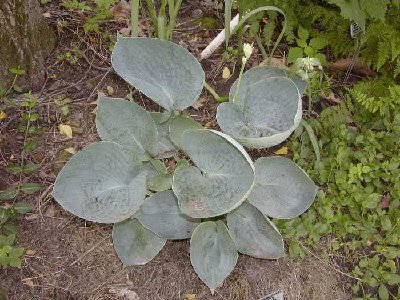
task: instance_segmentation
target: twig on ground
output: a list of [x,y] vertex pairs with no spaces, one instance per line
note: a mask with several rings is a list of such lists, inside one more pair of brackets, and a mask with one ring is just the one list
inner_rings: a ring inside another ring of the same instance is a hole
[[351,275],[343,272],[340,270],[335,268],[328,263],[327,263],[319,257],[312,252],[305,246],[301,244],[304,249],[308,252],[315,258],[323,264],[333,270],[345,276],[358,281],[361,281],[362,279]]

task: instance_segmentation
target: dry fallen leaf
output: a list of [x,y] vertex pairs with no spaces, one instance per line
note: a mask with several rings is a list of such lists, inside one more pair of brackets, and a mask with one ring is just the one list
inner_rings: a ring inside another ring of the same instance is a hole
[[196,294],[185,294],[184,296],[185,298],[183,299],[188,300],[195,300],[196,298]]
[[5,119],[7,116],[5,112],[4,111],[0,111],[0,121]]
[[35,285],[32,279],[30,278],[25,278],[27,279],[22,279],[22,283],[25,285],[29,286],[30,287],[34,287]]
[[116,21],[126,21],[130,19],[130,5],[127,1],[123,0],[120,0],[118,4],[114,5],[110,10],[113,16],[113,19]]
[[260,63],[260,66],[273,66],[283,68],[287,68],[287,67],[282,59],[275,58],[271,57],[273,58],[268,58],[264,60]]
[[50,217],[54,217],[56,213],[56,209],[54,205],[50,205],[46,210],[44,213],[45,216]]
[[131,28],[129,27],[124,27],[126,28],[121,28],[119,31],[120,34],[124,36],[129,36],[131,31]]
[[212,128],[212,122],[207,122],[204,126],[204,128]]
[[31,256],[35,254],[36,252],[36,251],[28,249],[29,250],[26,250],[25,254],[29,256]]
[[326,95],[322,93],[320,93],[320,97],[331,103],[336,104],[338,104],[342,102],[340,98],[341,97],[339,97],[332,92],[328,95]]
[[110,95],[110,96],[114,94],[114,88],[112,86],[108,86],[106,87],[108,95]]
[[274,152],[274,154],[280,155],[284,155],[288,154],[288,148],[285,146],[281,148]]
[[114,294],[118,299],[125,300],[140,300],[140,299],[138,295],[135,291],[131,290],[126,287],[113,287],[109,289],[109,293]]
[[38,214],[32,213],[32,214],[27,215],[26,214],[25,219],[29,221],[31,220],[34,220],[38,218]]
[[46,12],[41,15],[45,18],[51,18],[51,14],[48,12]]
[[71,154],[76,154],[77,151],[76,150],[74,147],[70,147],[63,150]]
[[352,72],[358,75],[363,76],[369,76],[374,74],[374,72],[365,65],[360,59],[356,59],[354,62],[352,58],[348,58],[344,59],[340,59],[334,62],[329,63],[326,68],[330,69],[337,70],[345,72],[348,70],[349,66],[353,65]]
[[225,79],[229,79],[231,75],[231,73],[228,67],[225,66],[222,72],[222,78]]
[[71,126],[64,124],[60,124],[58,128],[59,128],[59,130],[60,134],[65,136],[69,138],[72,138],[72,130]]
[[197,110],[202,107],[204,106],[204,104],[207,100],[208,99],[202,97],[200,98],[192,104],[192,107]]

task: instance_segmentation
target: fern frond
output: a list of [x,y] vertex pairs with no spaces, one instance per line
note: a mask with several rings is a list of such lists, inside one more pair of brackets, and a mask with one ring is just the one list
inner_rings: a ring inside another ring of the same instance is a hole
[[400,85],[395,84],[390,78],[383,78],[381,79],[374,79],[356,84],[349,91],[351,98],[362,106],[371,113],[375,113],[379,111],[381,116],[385,116],[389,114],[391,110],[395,109],[396,107],[400,105]]
[[396,65],[394,71],[393,78],[395,78],[400,75],[400,58],[398,58],[396,62]]

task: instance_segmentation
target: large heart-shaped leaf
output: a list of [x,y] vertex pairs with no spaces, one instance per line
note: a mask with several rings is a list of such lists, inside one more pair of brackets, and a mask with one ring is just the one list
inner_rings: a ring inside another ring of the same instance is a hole
[[[298,89],[293,81],[285,77],[262,77],[262,80],[254,79],[254,82],[247,80],[241,83],[237,98],[233,99],[234,95],[233,86],[230,95],[232,97],[229,102],[223,103],[218,106],[217,113],[217,120],[219,125],[224,132],[232,136],[243,145],[252,148],[262,148],[274,146],[280,143],[289,137],[292,132],[297,128],[301,120],[302,110],[302,105],[301,96]],[[256,77],[254,76],[247,76],[250,78]]]
[[143,226],[137,219],[132,218],[120,223],[114,224],[112,235],[114,247],[115,251],[125,267],[135,265],[143,265],[152,260],[156,256],[166,243],[166,239],[161,238],[151,231]]
[[193,104],[200,94],[204,85],[205,77],[204,72],[195,57],[179,45],[163,40],[148,38],[137,38],[123,37],[119,36],[111,57],[113,67],[116,72],[125,80],[168,111],[175,110],[182,110]]
[[155,112],[149,112],[154,121],[157,127],[158,133],[158,149],[157,158],[163,159],[165,158],[169,158],[175,155],[178,151],[172,142],[169,136],[169,129],[172,117],[167,117],[165,113]]
[[181,139],[183,134],[186,130],[195,129],[201,129],[203,128],[201,124],[197,122],[188,116],[184,115],[180,115],[175,117],[171,120],[169,127],[169,136],[172,141],[177,147],[181,148]]
[[58,174],[53,191],[53,196],[58,203],[65,209],[81,218],[91,221],[102,223],[112,223],[119,222],[128,218],[135,213],[143,202],[145,197],[146,183],[146,173],[140,161],[135,161],[134,157],[125,152],[121,146],[112,142],[98,142],[89,145],[72,157]]
[[300,215],[308,209],[314,200],[317,192],[317,188],[314,183],[302,169],[289,159],[281,157],[275,156],[266,158],[259,158],[255,163],[256,174],[255,185],[248,198],[249,202],[259,209],[263,213],[273,218],[284,219],[290,219]]
[[199,129],[201,130],[188,130],[183,133],[181,141],[182,150],[190,157],[192,161],[197,167],[183,165],[175,170],[173,181],[173,190],[178,199],[179,207],[183,213],[193,218],[206,218],[225,214],[237,207],[244,201],[252,189],[254,181],[254,168],[251,159],[242,147],[230,137],[217,131]]
[[148,112],[137,104],[123,99],[116,99],[100,96],[100,100],[98,105],[96,119],[96,125],[99,136],[102,140],[115,142],[121,145],[129,151],[137,155],[139,159],[147,160],[149,154],[155,157],[158,153],[158,148],[157,144],[158,136],[156,125]]
[[284,245],[282,237],[274,224],[256,208],[246,201],[236,209],[227,215],[227,222],[230,233],[237,247],[239,252],[258,258],[269,259],[276,259],[284,256]]
[[191,219],[181,213],[178,206],[176,198],[172,191],[165,191],[163,192],[159,192],[147,198],[135,216],[143,225],[161,237],[167,239],[183,239],[190,238],[193,231],[199,223],[199,220]]
[[[306,82],[302,80],[300,76],[292,73],[288,70],[271,66],[260,66],[252,68],[243,74],[235,102],[240,105],[246,101],[246,95],[248,87],[259,82],[269,78],[278,77],[284,77],[292,80],[298,89],[300,94],[303,95],[306,87]],[[234,98],[234,94],[239,80],[236,80],[231,87],[229,95],[230,102]]]
[[222,221],[213,222],[209,221],[200,224],[193,233],[190,243],[190,260],[195,271],[199,277],[210,289],[213,294],[215,289],[216,288],[221,285],[226,277],[232,272],[236,264],[238,256],[235,244],[230,235],[225,225]]
[[241,106],[232,102],[228,102],[220,104],[217,110],[217,121],[222,130],[233,137],[242,144],[250,148],[262,148],[275,146],[287,139],[290,135],[298,126],[301,120],[302,108],[300,95],[296,87],[292,81],[283,77],[278,77],[274,78],[269,78],[252,85],[247,90],[245,103]]

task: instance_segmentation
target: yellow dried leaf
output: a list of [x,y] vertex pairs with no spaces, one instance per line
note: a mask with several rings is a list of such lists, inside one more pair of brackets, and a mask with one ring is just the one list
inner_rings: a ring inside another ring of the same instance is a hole
[[30,278],[25,278],[27,279],[22,279],[22,283],[30,287],[34,287],[35,285],[32,279]]
[[114,88],[111,86],[107,86],[106,89],[109,96],[110,94],[110,96],[114,94]]
[[72,130],[71,126],[63,124],[61,124],[58,126],[60,134],[65,136],[69,138],[72,138]]
[[288,149],[287,147],[283,147],[274,152],[274,154],[280,155],[284,155],[288,154]]
[[7,116],[5,112],[4,111],[0,111],[0,121],[5,119]]
[[36,251],[28,249],[29,250],[26,250],[25,254],[30,256],[35,254],[36,252]]
[[231,73],[228,67],[225,66],[222,72],[222,78],[225,79],[229,79],[231,75]]
[[74,147],[70,147],[63,150],[71,154],[75,154],[76,153],[76,149]]
[[184,295],[185,299],[186,300],[195,300],[196,298],[196,294],[186,294]]

